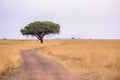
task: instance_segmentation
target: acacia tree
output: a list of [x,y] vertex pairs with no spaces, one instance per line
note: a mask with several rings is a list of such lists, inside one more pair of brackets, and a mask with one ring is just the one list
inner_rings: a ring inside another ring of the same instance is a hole
[[45,35],[52,34],[59,34],[60,30],[60,28],[59,24],[54,23],[49,21],[45,21],[39,22],[41,21],[37,21],[32,23],[31,23],[26,26],[22,29],[19,31],[24,35],[29,35],[34,36],[42,42],[40,43],[43,43],[43,39]]

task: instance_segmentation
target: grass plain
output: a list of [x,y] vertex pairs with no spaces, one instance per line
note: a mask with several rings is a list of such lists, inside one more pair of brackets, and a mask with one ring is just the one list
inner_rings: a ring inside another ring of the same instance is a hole
[[46,56],[55,60],[61,63],[65,67],[69,70],[77,74],[81,79],[86,80],[120,80],[120,40],[59,40],[61,41],[57,40],[59,41],[50,41],[47,43],[46,41],[46,44],[50,43],[54,45],[49,45],[42,47],[42,48],[39,52]]
[[45,40],[44,44],[40,44],[39,41],[33,40],[0,40],[0,72],[1,72],[9,68],[13,69],[19,67],[22,61],[20,54],[20,50],[24,50],[29,49],[38,48],[38,53],[55,60],[62,64],[63,66],[80,77],[81,79],[86,80],[120,80],[120,40]]
[[6,70],[13,69],[15,70],[16,68],[17,70],[18,66],[19,68],[22,62],[22,59],[20,54],[20,50],[30,49],[35,48],[38,46],[39,46],[37,41],[27,40],[0,40],[0,74],[3,74],[4,76],[4,73]]

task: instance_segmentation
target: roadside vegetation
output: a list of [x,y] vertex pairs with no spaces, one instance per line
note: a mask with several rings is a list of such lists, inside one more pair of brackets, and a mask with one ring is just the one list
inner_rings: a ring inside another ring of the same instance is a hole
[[22,62],[22,59],[20,54],[20,50],[31,49],[35,48],[41,45],[37,44],[40,43],[38,41],[24,40],[0,40],[0,75],[5,76],[5,73],[3,73],[7,71],[5,70],[12,70],[10,69],[15,70],[17,70],[20,66]]
[[[49,42],[49,44],[54,44],[52,45],[44,46],[39,52],[43,54],[45,56],[53,59],[59,62],[65,67],[69,70],[70,70],[78,75],[81,79],[90,80],[120,80],[120,40],[61,40],[61,41]],[[46,44],[48,44],[47,42]]]
[[42,55],[57,61],[63,65],[64,67],[77,75],[82,79],[89,80],[120,80],[120,40],[45,40],[44,44],[40,44],[39,41],[33,40],[0,40],[0,73],[2,74],[5,70],[12,69],[17,70],[15,69],[19,68],[22,62],[22,59],[20,55],[20,51],[22,50],[33,49],[37,48],[39,54],[43,54]]

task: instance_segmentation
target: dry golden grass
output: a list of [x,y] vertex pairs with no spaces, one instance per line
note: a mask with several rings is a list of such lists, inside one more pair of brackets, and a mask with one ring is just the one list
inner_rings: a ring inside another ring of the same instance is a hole
[[20,50],[24,50],[28,49],[39,48],[38,52],[43,55],[53,59],[59,62],[65,67],[78,75],[79,75],[80,78],[87,80],[120,80],[120,40],[47,40],[43,43],[45,44],[40,44],[39,41],[27,40],[0,40],[0,72],[1,72],[9,68],[11,69],[15,69],[19,67],[21,63],[22,60],[20,54]]
[[35,48],[41,45],[39,43],[38,41],[24,40],[0,40],[0,73],[1,73],[6,70],[9,69],[15,69],[19,67],[21,65],[22,59],[21,60],[20,50],[31,49]]
[[59,41],[55,40],[57,41],[46,41],[46,43],[42,47],[39,52],[40,53],[45,56],[49,57],[60,62],[65,67],[78,75],[79,75],[80,78],[87,80],[120,80],[120,40],[57,40]]

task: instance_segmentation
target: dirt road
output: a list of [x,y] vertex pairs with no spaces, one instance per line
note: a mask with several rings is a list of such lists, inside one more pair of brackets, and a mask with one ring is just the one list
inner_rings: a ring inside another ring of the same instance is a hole
[[36,54],[36,50],[27,50],[25,51],[20,51],[23,53],[21,53],[23,60],[23,64],[21,68],[21,70],[16,73],[11,75],[11,76],[8,77],[10,78],[0,78],[0,80],[79,80],[78,77],[68,71],[64,68],[58,63],[50,59],[44,57],[38,54]]

